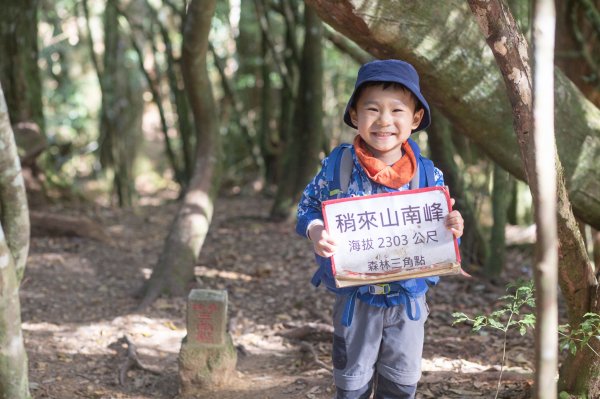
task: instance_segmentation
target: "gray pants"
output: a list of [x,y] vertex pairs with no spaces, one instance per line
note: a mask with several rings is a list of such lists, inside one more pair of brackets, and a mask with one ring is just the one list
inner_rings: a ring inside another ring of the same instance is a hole
[[[403,386],[415,386],[421,376],[421,362],[424,334],[424,324],[428,315],[428,309],[424,295],[416,300],[421,309],[421,319],[414,321],[409,319],[403,305],[387,308],[380,308],[369,305],[359,300],[356,301],[351,327],[345,327],[340,323],[347,297],[338,295],[334,307],[334,336],[333,349],[334,381],[341,398],[367,398],[372,389],[373,378],[376,370],[378,380],[383,382],[382,388],[387,387],[392,390],[401,390]],[[366,396],[343,396],[344,392],[363,391]],[[414,393],[410,396],[378,396],[376,391],[376,398],[407,398],[414,397]],[[390,384],[399,388],[389,388]]]
[[[374,399],[415,399],[417,384],[411,385],[406,385],[396,384],[386,379],[380,375],[376,375],[375,394]],[[373,380],[363,387],[357,390],[349,391],[338,388],[337,387],[335,399],[367,399],[369,398],[373,388]]]

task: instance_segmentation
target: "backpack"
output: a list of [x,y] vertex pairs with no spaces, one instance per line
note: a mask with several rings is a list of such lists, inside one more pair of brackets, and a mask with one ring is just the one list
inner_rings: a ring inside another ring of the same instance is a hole
[[[412,320],[418,320],[420,316],[420,309],[414,299],[424,294],[430,285],[436,285],[440,278],[436,276],[406,280],[401,283],[396,283],[338,288],[335,284],[335,280],[332,272],[330,260],[315,254],[316,260],[319,267],[311,279],[311,283],[317,288],[323,282],[328,290],[340,295],[347,295],[348,299],[342,317],[342,324],[347,326],[351,324],[355,301],[357,296],[368,293],[373,294],[389,294],[400,293],[402,298],[405,298],[404,303],[408,316]],[[341,198],[347,192],[353,168],[353,159],[351,151],[352,144],[341,144],[332,150],[329,156],[329,160],[325,170],[325,176],[327,180],[329,189],[329,199]],[[417,161],[417,170],[408,186],[411,189],[435,186],[434,165],[432,161],[422,156],[416,142],[409,138],[408,140]],[[415,306],[414,313],[412,308],[413,302]]]

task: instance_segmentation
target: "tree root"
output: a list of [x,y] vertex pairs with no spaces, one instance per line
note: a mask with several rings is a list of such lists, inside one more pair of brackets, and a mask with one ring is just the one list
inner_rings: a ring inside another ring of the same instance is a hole
[[128,346],[127,353],[127,357],[125,361],[119,368],[119,382],[121,386],[124,386],[126,381],[127,376],[127,372],[131,369],[135,367],[141,370],[150,372],[157,375],[161,375],[161,372],[151,367],[142,364],[138,357],[136,345],[131,342],[127,336],[124,336],[121,340],[125,342]]
[[308,342],[304,341],[295,341],[300,347],[302,352],[306,354],[311,355],[311,360],[320,367],[326,370],[332,374],[331,367],[319,359],[318,354],[313,345]]

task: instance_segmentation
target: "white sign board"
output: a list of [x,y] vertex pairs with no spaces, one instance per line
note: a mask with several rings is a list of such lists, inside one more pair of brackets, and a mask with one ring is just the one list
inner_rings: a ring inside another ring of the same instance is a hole
[[393,281],[417,277],[460,273],[460,257],[457,243],[451,232],[445,225],[445,219],[451,209],[450,198],[445,187],[431,187],[421,189],[331,200],[323,202],[323,212],[327,231],[338,242],[338,248],[332,259],[333,271],[338,287],[351,286]]

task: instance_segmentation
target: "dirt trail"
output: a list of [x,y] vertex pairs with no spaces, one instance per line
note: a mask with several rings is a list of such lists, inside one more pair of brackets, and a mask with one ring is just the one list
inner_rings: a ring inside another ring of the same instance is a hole
[[[160,299],[143,313],[135,313],[136,300],[133,296],[156,261],[176,205],[140,207],[134,210],[116,210],[89,206],[69,209],[45,207],[44,212],[88,217],[103,226],[110,238],[106,242],[77,237],[33,237],[25,278],[21,290],[24,335],[29,356],[30,381],[34,398],[124,398],[131,399],[177,397],[177,355],[185,330],[185,303],[183,299]],[[229,385],[218,391],[206,392],[205,398],[332,398],[333,392],[329,355],[330,339],[326,333],[312,334],[299,341],[281,335],[307,323],[328,323],[333,298],[323,289],[316,290],[308,283],[314,266],[309,243],[297,237],[291,224],[270,223],[267,219],[270,202],[262,197],[222,197],[217,204],[216,215],[198,265],[199,287],[229,290],[230,331],[239,350],[237,375]],[[424,373],[417,398],[445,398],[494,397],[502,343],[497,335],[472,334],[467,326],[452,326],[451,312],[462,311],[470,314],[489,311],[504,291],[504,286],[494,286],[474,278],[448,277],[429,296],[431,314],[428,322],[423,364]],[[531,383],[533,337],[511,334],[509,338],[509,362],[500,397],[527,398]],[[136,369],[129,371],[125,387],[118,384],[118,369],[125,359],[126,349],[121,339],[125,334],[137,345],[141,361],[162,371],[158,375]],[[523,274],[529,261],[527,255],[513,250],[507,274],[512,278]]]

